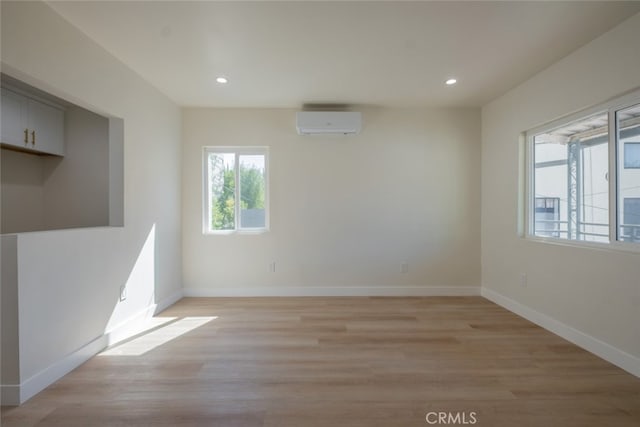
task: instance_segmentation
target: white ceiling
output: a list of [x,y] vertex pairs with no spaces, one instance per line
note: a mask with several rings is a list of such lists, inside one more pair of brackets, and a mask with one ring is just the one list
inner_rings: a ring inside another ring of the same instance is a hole
[[[339,103],[379,106],[479,106],[495,98],[639,11],[640,2],[401,2],[397,1],[269,2],[196,2],[174,1],[134,2],[50,1],[52,8],[180,105],[220,107],[299,107],[306,103]],[[451,87],[444,86],[444,79],[454,75],[460,83]],[[230,81],[224,86],[215,83],[215,76],[225,75]]]

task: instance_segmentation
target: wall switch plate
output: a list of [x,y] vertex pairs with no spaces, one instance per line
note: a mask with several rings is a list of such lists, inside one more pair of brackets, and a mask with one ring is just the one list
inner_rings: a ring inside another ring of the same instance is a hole
[[275,273],[276,269],[276,265],[275,261],[273,262],[271,262],[269,266],[269,270],[271,273]]
[[409,267],[408,263],[406,262],[405,262],[401,264],[401,273],[406,274],[404,273],[408,273]]

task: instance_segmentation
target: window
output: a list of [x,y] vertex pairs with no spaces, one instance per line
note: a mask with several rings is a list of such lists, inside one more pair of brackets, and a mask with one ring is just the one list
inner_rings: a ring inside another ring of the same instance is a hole
[[623,207],[623,220],[620,226],[620,236],[622,241],[636,242],[640,242],[640,197],[636,197],[632,198],[624,198]]
[[536,197],[535,202],[535,230],[536,234],[551,237],[560,237],[560,198],[556,197]]
[[[535,225],[534,234],[538,236],[553,237],[575,240],[607,242],[609,238],[608,187],[608,151],[607,144],[608,136],[607,113],[600,113],[533,136],[534,178],[533,185],[536,202],[534,216]],[[539,210],[539,200],[558,200],[552,216],[547,210]]]
[[622,158],[618,160],[618,167],[617,192],[619,210],[618,215],[618,239],[622,241],[640,243],[640,223],[638,215],[639,211],[638,200],[640,200],[640,103],[615,112],[616,126],[616,135],[618,151]]
[[235,231],[266,231],[268,227],[268,152],[266,147],[205,147],[203,156],[204,180],[204,233],[227,233]]
[[528,184],[527,223],[527,235],[569,241],[615,244],[619,242],[640,243],[640,103],[640,93],[636,92],[581,114],[575,115],[565,120],[559,120],[527,133]]
[[624,169],[640,169],[640,142],[625,142],[624,145]]

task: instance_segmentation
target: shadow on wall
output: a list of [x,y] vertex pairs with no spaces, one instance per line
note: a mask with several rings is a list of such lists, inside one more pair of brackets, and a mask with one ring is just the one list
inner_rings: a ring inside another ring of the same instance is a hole
[[117,297],[117,301],[103,332],[107,334],[123,326],[123,321],[127,322],[131,316],[137,314],[128,310],[128,306],[141,307],[145,308],[155,306],[156,301],[155,297],[156,251],[156,225],[153,224],[142,246],[137,255],[136,259],[124,284],[120,284],[119,294]]
[[[2,287],[2,306],[16,306],[18,310],[2,310],[2,331],[16,331],[2,337],[2,359],[12,363],[3,363],[1,375],[3,405],[21,404],[112,343],[134,335],[140,326],[153,315],[157,307],[156,294],[156,223],[144,234],[132,238],[131,231],[120,228],[102,228],[19,234],[12,236],[3,236],[2,262],[7,265],[17,264],[15,274],[3,274]],[[113,251],[119,248],[138,248],[131,251],[125,250],[114,257]],[[4,244],[7,238],[15,238],[16,244]],[[134,238],[139,244],[130,244]]]

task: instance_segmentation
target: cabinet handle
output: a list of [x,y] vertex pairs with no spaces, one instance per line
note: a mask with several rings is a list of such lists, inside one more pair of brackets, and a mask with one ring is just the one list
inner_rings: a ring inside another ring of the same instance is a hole
[[24,143],[27,144],[28,144],[28,130],[29,129],[25,128],[24,133]]
[[32,138],[32,145],[35,145],[36,141],[35,131],[33,131],[31,132]]

